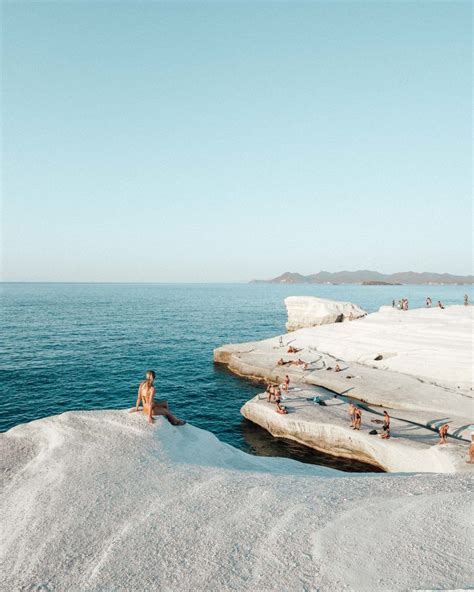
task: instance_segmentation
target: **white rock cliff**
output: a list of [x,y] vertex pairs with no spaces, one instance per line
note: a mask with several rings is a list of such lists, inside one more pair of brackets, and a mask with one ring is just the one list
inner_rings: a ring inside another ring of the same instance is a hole
[[285,303],[288,315],[288,320],[286,327],[288,331],[293,331],[298,329],[357,319],[366,316],[366,312],[358,306],[349,302],[336,301],[327,299],[309,296],[292,296],[285,299]]

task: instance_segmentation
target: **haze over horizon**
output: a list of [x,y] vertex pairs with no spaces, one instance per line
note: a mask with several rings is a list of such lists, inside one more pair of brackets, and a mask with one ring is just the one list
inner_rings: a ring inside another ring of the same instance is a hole
[[9,281],[241,282],[275,277],[290,269],[306,275],[318,272],[366,269],[387,273],[411,271],[472,275],[471,130],[471,2],[401,3],[386,2],[244,3],[42,3],[3,3],[3,33],[2,280]]

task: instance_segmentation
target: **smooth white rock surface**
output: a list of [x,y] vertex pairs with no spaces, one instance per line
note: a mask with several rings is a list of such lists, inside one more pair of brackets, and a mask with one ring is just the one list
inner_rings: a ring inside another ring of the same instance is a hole
[[[380,408],[363,408],[362,413],[362,425],[360,431],[351,429],[347,403],[329,392],[320,392],[319,397],[326,405],[321,405],[311,400],[316,393],[310,388],[295,387],[283,394],[283,403],[289,411],[287,415],[277,414],[275,403],[268,403],[264,392],[245,403],[241,410],[243,416],[267,430],[274,436],[292,439],[323,452],[350,459],[354,459],[378,466],[386,471],[395,472],[437,472],[441,473],[470,472],[474,477],[473,466],[468,463],[468,448],[465,443],[451,440],[445,445],[437,445],[439,438],[437,433],[422,426],[398,418],[397,412],[391,419],[391,438],[387,440],[380,437],[383,432],[381,425],[383,416]],[[368,434],[373,430],[377,430],[377,435]]]
[[472,538],[470,506],[472,481],[465,475],[430,475],[346,474],[285,459],[273,459],[250,456],[218,441],[212,434],[189,425],[175,429],[161,418],[150,427],[141,416],[123,411],[69,412],[19,426],[0,436],[3,475],[1,497],[3,590],[110,591],[222,592],[229,591],[295,592],[348,590],[391,591],[468,588],[474,578],[469,549]]
[[[474,306],[448,306],[443,310],[437,308],[402,311],[389,307],[383,307],[377,312],[369,315],[358,323],[345,323],[304,330],[299,335],[304,341],[320,351],[349,362],[353,362],[410,375],[431,383],[450,388],[465,390],[473,390],[473,365]],[[379,354],[384,358],[379,361],[374,360]]]
[[[378,312],[352,323],[339,323],[297,330],[283,337],[283,348],[278,337],[256,342],[223,346],[215,350],[214,359],[240,375],[282,383],[285,374],[289,374],[293,384],[322,386],[370,404],[387,408],[391,415],[405,421],[435,427],[447,422],[450,426],[449,434],[463,438],[466,451],[474,423],[474,409],[472,388],[474,307],[452,306],[445,309],[418,309],[402,311],[384,307]],[[278,366],[277,360],[293,360],[300,358],[309,363],[308,370],[292,365]],[[387,465],[383,457],[379,463],[389,470],[403,470],[391,463]],[[289,344],[302,350],[295,354],[287,354]],[[425,469],[420,466],[417,470],[440,470],[436,462]],[[341,368],[341,372],[327,371],[337,363]],[[291,429],[286,436],[298,439],[296,431]],[[267,429],[276,435],[276,431],[269,424]],[[422,459],[416,453],[412,461]],[[326,418],[329,426],[332,420],[328,414]],[[316,447],[314,439],[307,444]],[[374,360],[382,354],[382,360]],[[407,431],[406,437],[409,442],[410,435]]]
[[285,303],[287,310],[288,320],[286,325],[287,331],[293,331],[298,329],[339,322],[350,320],[354,320],[364,316],[368,313],[356,305],[349,302],[337,301],[311,296],[293,296],[285,299]]

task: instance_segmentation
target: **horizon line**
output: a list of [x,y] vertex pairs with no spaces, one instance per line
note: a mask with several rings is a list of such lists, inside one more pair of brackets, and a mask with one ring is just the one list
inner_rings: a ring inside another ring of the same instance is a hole
[[[251,285],[259,284],[272,285],[295,286],[300,285],[304,286],[345,285],[364,285],[360,282],[342,282],[335,284],[325,282],[321,283],[296,283],[274,282],[270,280],[213,281],[205,282],[179,281],[82,281],[64,280],[60,281],[46,280],[0,280],[0,285],[5,284],[67,284],[88,285],[92,284],[99,285],[187,285]],[[458,286],[463,285],[465,286],[474,285],[472,282],[461,283],[451,282],[446,283],[428,282],[423,282],[419,283],[400,283],[399,286],[414,285],[449,285]],[[370,287],[381,287],[396,286],[396,284],[389,284],[380,286],[375,285]]]

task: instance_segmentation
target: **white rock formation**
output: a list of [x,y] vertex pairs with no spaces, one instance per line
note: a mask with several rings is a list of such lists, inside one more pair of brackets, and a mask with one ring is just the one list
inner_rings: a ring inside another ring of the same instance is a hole
[[[267,402],[266,397],[263,393],[245,403],[241,410],[243,416],[267,430],[274,436],[291,439],[320,451],[337,456],[369,463],[390,472],[437,472],[442,473],[473,472],[472,468],[466,461],[468,457],[466,444],[451,439],[448,445],[438,446],[439,437],[436,432],[405,420],[396,419],[399,415],[396,411],[391,419],[391,432],[392,436],[389,440],[381,439],[383,431],[381,427],[382,415],[380,408],[371,408],[364,405],[362,411],[362,425],[360,431],[354,431],[350,426],[347,404],[336,396],[309,388],[290,389],[283,402],[288,411],[287,415],[277,414],[275,404]],[[324,407],[312,400],[316,394],[324,403]],[[368,433],[374,429],[378,432],[375,436]]]
[[203,592],[252,591],[359,590],[379,592],[428,589],[462,589],[470,587],[473,575],[470,560],[470,507],[469,478],[464,475],[353,475],[291,461],[250,456],[218,441],[211,433],[189,426],[174,428],[161,418],[151,427],[141,416],[124,411],[69,412],[16,427],[0,436],[3,471],[1,501],[2,523],[2,590],[82,591],[150,591]]
[[288,331],[292,331],[303,328],[357,319],[368,314],[358,306],[349,302],[336,301],[310,296],[293,296],[285,299],[285,304],[287,309],[288,319],[286,326]]
[[[404,438],[404,446],[413,442],[411,470],[457,470],[461,467],[453,458],[442,466],[431,456],[418,455],[419,441],[430,447],[435,442],[413,428],[413,423],[434,428],[448,422],[450,434],[464,439],[463,445],[467,456],[467,443],[471,437],[474,404],[472,389],[474,307],[452,306],[445,309],[420,309],[401,311],[386,307],[354,323],[341,323],[297,330],[283,338],[283,344],[289,343],[300,350],[295,354],[288,354],[286,345],[280,347],[278,337],[258,342],[224,346],[215,350],[214,359],[240,375],[279,382],[288,374],[293,384],[316,385],[367,403],[388,408],[391,415],[407,422],[403,431],[395,434],[390,443],[395,442],[395,438]],[[287,424],[287,433],[280,431],[281,424],[271,414],[271,423],[262,415],[263,411],[250,404],[241,411],[275,435],[292,438],[337,455],[364,459],[370,437],[367,425],[362,440],[358,437],[352,442],[352,452],[347,445],[340,446],[339,432],[328,428],[338,423],[330,412],[319,418],[306,418],[307,410],[299,409]],[[407,470],[394,458],[388,459],[380,446],[371,443],[372,460],[389,470]],[[308,369],[290,364],[277,365],[281,357],[286,363],[300,359],[308,363]],[[314,431],[307,423],[312,421],[326,424],[323,439],[319,436],[321,428],[314,426]],[[463,469],[474,467],[463,462]],[[341,372],[333,372],[337,363]]]

